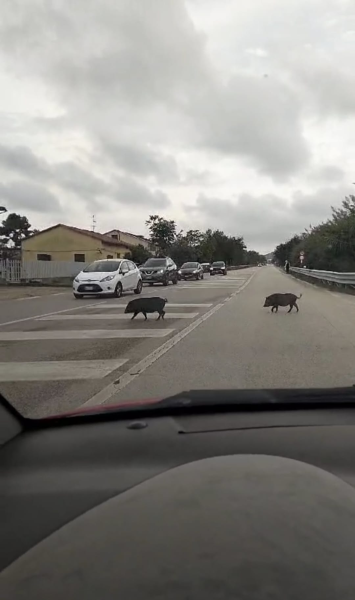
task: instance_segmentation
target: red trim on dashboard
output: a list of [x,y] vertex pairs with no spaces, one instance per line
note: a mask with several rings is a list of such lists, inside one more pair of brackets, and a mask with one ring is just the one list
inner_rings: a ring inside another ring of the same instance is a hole
[[44,418],[44,420],[61,418],[79,415],[82,415],[88,413],[93,414],[97,413],[98,414],[110,411],[116,408],[135,406],[150,404],[154,404],[162,399],[160,397],[155,399],[149,399],[137,401],[119,403],[102,406],[98,405],[93,407],[82,408],[76,409],[78,410],[57,414],[48,416]]

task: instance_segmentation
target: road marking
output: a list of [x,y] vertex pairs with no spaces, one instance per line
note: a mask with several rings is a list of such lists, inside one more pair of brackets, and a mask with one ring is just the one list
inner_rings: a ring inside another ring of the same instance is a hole
[[208,289],[212,290],[219,289],[234,289],[238,287],[239,286],[232,284],[228,284],[227,281],[224,285],[223,283],[217,284],[209,284],[203,285],[205,284],[195,285],[187,285],[182,289],[192,289],[196,290],[201,289]]
[[[46,317],[42,317],[37,321],[58,321],[81,320],[124,320],[126,321],[132,319],[132,314],[114,314],[88,313],[90,314],[68,315],[53,315]],[[195,312],[196,313],[168,313],[165,315],[165,319],[192,319],[197,317],[199,313]],[[136,321],[140,316],[144,318],[143,315],[138,315],[136,318]]]
[[[168,310],[173,307],[174,308],[207,308],[212,307],[213,303],[172,303],[168,302],[165,306],[164,310]],[[122,309],[126,307],[126,304],[118,303],[116,304],[108,304],[104,306],[100,308],[107,309]]]
[[74,340],[97,339],[135,338],[158,338],[165,337],[173,333],[174,329],[135,329],[119,330],[106,329],[102,330],[86,330],[68,331],[64,330],[54,331],[22,331],[0,332],[0,342],[5,341],[26,341],[49,340]]
[[85,308],[89,308],[97,306],[101,304],[99,301],[95,303],[83,306],[79,306],[72,308],[65,309],[48,313],[45,313],[41,315],[36,315],[29,317],[19,319],[6,322],[0,323],[0,327],[15,324],[32,320],[35,320],[41,317],[64,313],[76,310],[84,309]]
[[111,383],[80,406],[85,407],[96,406],[105,403],[132,382],[162,356],[174,347],[183,339],[208,319],[227,303],[247,287],[252,280],[256,272],[253,272],[240,288],[235,291],[222,302],[214,307],[174,336],[155,350],[142,360],[132,367],[120,377],[118,384]]
[[50,297],[63,295],[67,295],[70,293],[67,291],[65,292],[53,293],[34,296],[29,296],[21,298],[14,299],[14,300],[19,301],[29,300],[43,298],[50,298]]
[[99,379],[103,378],[126,363],[128,359],[115,359],[111,360],[54,361],[40,362],[4,362],[0,363],[0,382],[40,381],[55,381],[68,380],[91,379]]

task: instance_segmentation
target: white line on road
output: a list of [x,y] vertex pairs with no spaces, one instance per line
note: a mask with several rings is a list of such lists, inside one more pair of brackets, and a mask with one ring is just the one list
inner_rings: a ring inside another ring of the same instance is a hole
[[[42,317],[37,321],[58,321],[81,320],[129,320],[132,318],[132,314],[115,314],[87,313],[89,314],[63,315],[53,315],[46,317]],[[192,319],[197,317],[199,313],[196,312],[192,313],[165,313],[165,319]],[[137,321],[141,316],[137,316],[135,320]]]
[[0,382],[39,381],[55,381],[68,380],[91,379],[99,379],[103,378],[126,363],[128,359],[111,359],[106,360],[58,361],[38,362],[4,362],[0,363]]
[[0,332],[0,342],[5,341],[27,341],[50,340],[74,340],[97,339],[137,338],[158,338],[165,337],[174,332],[174,329],[138,329],[116,330],[105,329],[103,330],[86,330],[68,331],[64,330],[54,331],[22,331]]
[[44,313],[41,315],[36,315],[29,317],[19,319],[5,322],[1,323],[0,321],[0,327],[1,327],[27,321],[35,320],[41,317],[64,313],[76,310],[87,308],[95,307],[101,304],[101,302],[95,302],[97,303],[89,304],[84,306],[82,305],[71,308],[61,310],[48,313]]
[[[212,306],[214,304],[210,303],[172,303],[168,302],[165,306],[165,310],[168,310],[173,307],[174,308],[208,308]],[[114,304],[107,304],[100,307],[100,308],[105,309],[122,309],[126,307],[126,304],[118,303]]]
[[187,285],[182,289],[195,289],[193,290],[206,289],[212,290],[221,289],[234,289],[239,287],[238,285],[227,282],[223,284],[222,282],[218,284],[207,284],[191,285]]
[[225,299],[225,301],[215,306],[196,320],[159,347],[142,360],[135,365],[120,377],[118,384],[111,383],[89,399],[89,400],[82,404],[82,407],[86,407],[100,405],[105,403],[111,398],[123,389],[140,375],[157,360],[175,346],[183,339],[226,304],[230,300],[241,292],[251,281],[255,275],[255,271],[245,282],[242,286]]

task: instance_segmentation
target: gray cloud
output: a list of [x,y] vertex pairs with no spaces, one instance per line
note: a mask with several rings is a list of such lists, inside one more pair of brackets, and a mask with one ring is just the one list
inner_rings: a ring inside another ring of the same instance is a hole
[[[20,108],[17,116],[0,116],[0,123],[14,146],[0,146],[0,166],[5,179],[13,174],[50,193],[58,188],[69,210],[73,198],[84,199],[87,206],[109,213],[113,206],[168,209],[187,221],[195,214],[196,226],[216,224],[231,233],[243,234],[250,244],[270,246],[299,230],[311,220],[323,219],[349,174],[345,172],[348,157],[352,155],[352,141],[340,128],[341,120],[355,117],[353,9],[350,1],[329,0],[326,12],[321,1],[285,3],[281,0],[252,0],[249,5],[222,0],[217,8],[213,0],[153,0],[148,9],[131,0],[78,0],[73,4],[36,1],[26,2],[3,0],[0,24],[0,77],[2,66],[19,81],[37,84],[49,106],[46,114],[32,114],[26,123]],[[51,141],[51,162],[36,155],[36,135],[44,148],[46,139]],[[182,214],[181,206],[200,191],[196,207]],[[309,169],[324,162],[324,147],[334,143],[334,152],[327,154],[330,165]],[[166,184],[172,197],[179,199],[175,208],[163,188]],[[71,148],[71,141],[79,131],[79,148]],[[56,134],[62,143],[55,161]],[[28,148],[23,144],[22,130],[28,132]],[[68,160],[63,162],[62,148],[68,147]],[[233,198],[235,188],[248,191]],[[194,156],[193,164],[186,166],[187,156]],[[137,217],[132,209],[132,228]]]
[[302,231],[311,224],[315,225],[327,219],[331,214],[331,205],[338,206],[349,190],[344,186],[340,186],[335,190],[326,188],[317,190],[315,193],[305,194],[301,192],[295,192],[288,201],[275,194],[268,194],[254,195],[243,193],[238,196],[237,200],[210,197],[199,195],[194,205],[188,207],[194,222],[206,227],[213,223],[214,228],[220,228],[232,235],[238,234],[244,236],[248,246],[264,252],[272,251],[277,244]]
[[337,183],[344,180],[345,174],[344,170],[339,167],[335,165],[325,165],[310,172],[309,177],[311,181],[327,183],[331,184],[332,183]]
[[117,179],[116,188],[116,194],[115,198],[118,202],[129,206],[160,209],[168,207],[170,205],[170,201],[167,195],[163,192],[159,190],[151,190],[132,178],[128,177],[122,177]]
[[[85,10],[83,0],[78,0],[73,7],[36,2],[35,8],[24,3],[20,7],[22,18],[15,27],[10,25],[13,10],[10,0],[4,0],[10,15],[0,30],[0,37],[9,54],[16,51],[18,69],[29,68],[51,86],[76,121],[89,128],[94,136],[112,134],[112,123],[117,124],[117,134],[111,148],[127,172],[136,175],[146,175],[148,170],[164,181],[168,170],[171,175],[175,168],[172,160],[142,154],[148,143],[158,137],[162,121],[165,138],[179,143],[247,159],[255,167],[276,177],[288,176],[305,165],[309,158],[307,143],[303,137],[299,99],[282,79],[275,75],[267,80],[260,75],[240,73],[225,81],[216,68],[206,49],[206,37],[197,31],[182,0],[171,2],[156,0],[147,12],[133,2],[91,2],[89,11]],[[122,134],[126,139],[139,138],[141,151],[121,144]],[[52,39],[61,39],[61,51],[59,55]]]
[[172,157],[156,150],[146,145],[140,145],[126,144],[118,142],[107,142],[102,144],[106,152],[110,157],[116,167],[134,175],[145,177],[154,176],[160,181],[178,182],[179,178],[176,160]]
[[0,143],[0,168],[19,173],[23,175],[36,178],[47,179],[49,175],[49,168],[46,161],[39,159],[29,148],[21,146],[13,147],[8,147]]
[[41,186],[34,183],[19,180],[6,184],[0,184],[0,195],[1,203],[5,205],[8,209],[15,212],[19,210],[27,211],[31,211],[39,213],[61,213],[63,209],[59,201],[53,193]]

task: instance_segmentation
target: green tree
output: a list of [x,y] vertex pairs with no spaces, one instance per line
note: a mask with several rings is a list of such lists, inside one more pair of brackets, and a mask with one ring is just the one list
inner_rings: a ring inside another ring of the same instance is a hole
[[176,224],[174,220],[167,220],[157,215],[151,215],[146,222],[149,231],[151,243],[157,248],[157,254],[165,254],[169,252],[169,250],[176,239]]
[[3,258],[13,256],[19,255],[22,241],[32,235],[33,231],[27,217],[14,213],[10,213],[4,221],[3,219],[0,229],[0,249]]
[[152,256],[151,252],[141,244],[131,248],[131,250],[125,254],[125,258],[127,258],[131,260],[137,264],[138,265],[143,264],[146,260]]

